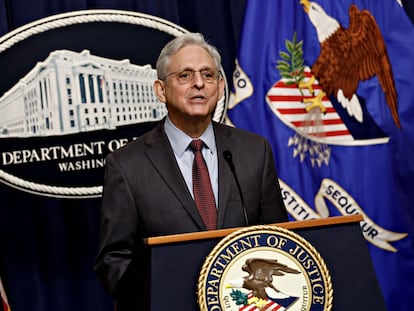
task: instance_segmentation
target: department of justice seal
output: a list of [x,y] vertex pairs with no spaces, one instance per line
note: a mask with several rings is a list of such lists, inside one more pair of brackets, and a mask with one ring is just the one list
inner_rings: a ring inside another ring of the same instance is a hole
[[299,235],[289,230],[274,226],[266,225],[260,225],[238,230],[225,238],[215,247],[207,257],[202,267],[198,282],[198,303],[201,311],[241,310],[250,311],[278,310],[301,311],[310,310],[314,311],[331,310],[333,297],[333,292],[330,275],[323,259],[313,246]]

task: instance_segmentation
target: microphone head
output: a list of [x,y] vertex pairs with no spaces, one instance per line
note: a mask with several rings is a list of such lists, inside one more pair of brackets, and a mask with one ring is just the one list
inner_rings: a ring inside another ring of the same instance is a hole
[[235,167],[233,163],[232,156],[232,155],[231,151],[227,150],[226,149],[223,153],[223,156],[225,160],[228,164],[230,168],[234,175],[235,171]]
[[231,161],[232,159],[232,155],[231,151],[227,150],[226,149],[223,153],[223,157],[224,157],[226,161]]

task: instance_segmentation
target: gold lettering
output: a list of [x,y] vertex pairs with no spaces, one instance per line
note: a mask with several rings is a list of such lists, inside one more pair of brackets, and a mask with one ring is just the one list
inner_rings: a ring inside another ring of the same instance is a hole
[[219,302],[217,294],[213,297],[207,297],[207,301],[208,305],[216,304],[220,303]]
[[219,278],[220,278],[223,272],[223,270],[220,270],[216,268],[212,268],[210,273],[211,275],[216,277]]
[[318,283],[313,285],[312,286],[312,292],[315,294],[322,294],[324,293],[324,289],[322,285],[323,284]]
[[316,304],[323,304],[324,302],[324,297],[322,296],[313,296],[312,299],[313,303]]

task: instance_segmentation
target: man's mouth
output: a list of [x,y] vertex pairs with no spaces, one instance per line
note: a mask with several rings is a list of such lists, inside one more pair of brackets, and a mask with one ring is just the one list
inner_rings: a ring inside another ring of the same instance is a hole
[[204,101],[205,101],[206,98],[204,96],[200,95],[198,95],[190,97],[190,100],[193,101],[197,102]]

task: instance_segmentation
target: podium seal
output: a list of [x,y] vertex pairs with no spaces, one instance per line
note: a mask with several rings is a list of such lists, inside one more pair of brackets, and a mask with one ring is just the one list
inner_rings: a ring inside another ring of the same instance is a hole
[[198,303],[201,311],[238,310],[253,311],[278,310],[301,311],[310,310],[315,311],[332,310],[333,291],[330,274],[323,259],[313,246],[303,238],[292,231],[275,226],[265,225],[260,225],[241,229],[229,235],[217,244],[207,257],[201,269],[198,282]]

